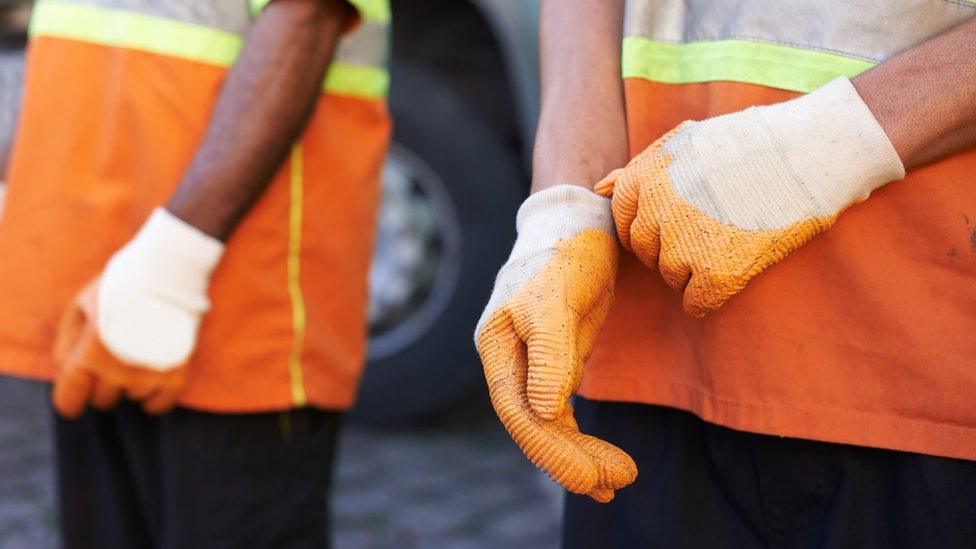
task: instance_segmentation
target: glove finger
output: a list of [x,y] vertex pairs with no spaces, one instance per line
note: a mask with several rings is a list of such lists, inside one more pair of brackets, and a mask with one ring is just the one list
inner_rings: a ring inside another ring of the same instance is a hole
[[[600,332],[611,309],[614,297],[612,288],[606,288],[603,295],[583,317],[580,322],[577,332],[577,353],[584,365],[591,355]],[[578,379],[574,389],[578,387]]]
[[628,229],[631,241],[631,250],[646,266],[654,268],[658,267],[658,260],[661,246],[660,237],[660,224],[654,212],[652,205],[645,201],[638,209],[636,216]]
[[599,479],[599,471],[586,452],[571,440],[566,431],[552,428],[556,424],[543,424],[525,407],[503,421],[510,434],[531,462],[541,469],[556,482],[572,493],[587,494],[598,486]]
[[613,490],[606,489],[600,488],[596,488],[587,495],[599,503],[608,503],[614,499],[615,493]]
[[622,172],[621,168],[613,170],[594,186],[593,191],[597,194],[609,198],[614,194],[615,187],[617,179]]
[[632,250],[633,242],[633,237],[631,228],[638,214],[640,202],[640,186],[637,180],[622,174],[615,186],[611,205],[611,209],[619,242],[626,250]]
[[[596,490],[608,490],[610,499],[613,497],[613,490],[627,486],[635,480],[637,475],[637,467],[631,457],[621,449],[601,439],[580,432],[570,403],[561,419],[563,425],[569,433],[575,444],[587,452],[599,471],[599,480]],[[591,497],[597,498],[590,492]]]
[[91,395],[91,403],[93,407],[99,410],[107,410],[115,407],[122,396],[122,388],[119,386],[102,378],[95,381],[92,388]]
[[528,373],[526,387],[526,394],[531,411],[543,421],[553,420],[559,417],[578,381],[582,366],[577,350],[577,335],[575,313],[566,309],[548,316],[546,325],[537,326],[528,342],[527,349]]
[[75,367],[65,369],[65,373],[56,378],[52,392],[53,405],[57,413],[67,419],[76,419],[81,415],[85,408],[94,383],[94,378],[91,373]]
[[160,390],[158,382],[155,383],[146,376],[141,376],[131,380],[127,383],[124,391],[127,398],[134,401],[143,401],[149,398]]
[[143,409],[147,414],[154,415],[159,415],[170,411],[175,405],[178,398],[179,392],[170,388],[162,388],[145,399],[142,404]]
[[583,494],[589,493],[597,484],[598,472],[586,453],[552,425],[543,423],[530,411],[525,389],[527,377],[527,357],[526,346],[516,334],[512,322],[506,313],[498,311],[486,322],[478,339],[478,348],[483,364],[492,405],[503,425],[531,462],[544,471],[555,481],[571,492]]
[[178,402],[184,386],[187,372],[185,365],[182,365],[162,374],[160,378],[159,391],[155,394],[147,398],[144,402],[143,407],[146,412],[153,415],[157,415],[165,413],[171,410]]
[[628,454],[616,446],[596,437],[577,432],[573,436],[573,442],[586,451],[597,468],[599,477],[597,487],[613,490],[622,488],[634,482],[638,473],[636,464]]
[[664,252],[659,263],[659,271],[662,278],[673,290],[681,292],[687,287],[691,277],[691,270],[689,266],[682,262],[671,259],[665,260],[665,256],[667,256],[667,252]]
[[79,308],[76,302],[72,302],[59,321],[53,351],[53,359],[60,369],[69,361],[73,359],[73,355],[78,349],[85,331],[86,319],[84,312]]
[[690,280],[685,289],[683,296],[683,307],[686,314],[694,318],[701,318],[710,312],[718,309],[731,297],[741,290],[745,283],[745,280],[732,282],[720,283],[710,278],[696,273],[692,275]]
[[584,342],[585,355],[580,354],[580,325],[595,305],[602,302],[611,291],[617,251],[611,235],[593,229],[558,243],[555,258],[539,271],[526,287],[512,302],[509,308],[517,336],[527,343],[528,366],[526,392],[531,410],[543,421],[552,421],[560,416],[569,397],[579,384],[583,363],[592,346],[596,326],[586,325],[588,340]]
[[126,372],[125,389],[125,393],[128,398],[135,401],[143,401],[150,397],[162,389],[166,379],[170,372],[164,372],[127,366],[123,366]]
[[490,393],[494,390],[516,400],[522,395],[526,376],[526,349],[524,344],[515,333],[513,324],[509,316],[504,310],[500,309],[491,315],[484,324],[478,336],[476,346],[483,365],[486,380]]
[[574,415],[574,409],[571,401],[566,404],[562,417],[563,424],[571,430],[579,431],[579,427]]
[[[661,150],[673,135],[682,128],[684,123],[663,135],[639,154],[630,160],[627,165],[616,177],[616,182],[613,191],[612,211],[620,244],[627,250],[636,251],[635,247],[639,245],[641,236],[634,234],[634,224],[641,211],[651,206],[640,202],[651,200],[653,193],[647,193],[662,175],[666,178],[667,168],[671,158],[662,157]],[[656,251],[652,254],[656,258]],[[653,261],[647,265],[654,265]]]
[[[687,223],[679,209],[673,207],[663,217],[670,221],[658,227],[659,233],[659,246],[657,263],[658,269],[664,281],[673,289],[680,292],[684,290],[691,276],[691,268],[687,258],[687,251],[683,255],[682,250],[704,250],[708,248],[711,235],[704,229],[694,224]],[[670,185],[670,182],[663,182],[664,185]],[[653,264],[645,262],[649,267]]]

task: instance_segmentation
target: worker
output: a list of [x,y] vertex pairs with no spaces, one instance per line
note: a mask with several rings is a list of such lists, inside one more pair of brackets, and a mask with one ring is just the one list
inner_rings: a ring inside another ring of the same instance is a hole
[[475,334],[493,403],[502,421],[530,459],[570,491],[564,513],[563,544],[575,547],[969,547],[976,530],[976,337],[976,3],[969,2],[545,0],[541,8],[541,111],[534,154],[533,191],[517,213],[518,238]]
[[368,263],[390,125],[385,99],[389,8],[384,0],[162,1],[40,0],[32,14],[24,96],[9,169],[7,202],[0,228],[0,367],[5,374],[53,381],[60,526],[64,547],[321,547],[329,545],[328,494],[340,412],[351,404],[364,360]]

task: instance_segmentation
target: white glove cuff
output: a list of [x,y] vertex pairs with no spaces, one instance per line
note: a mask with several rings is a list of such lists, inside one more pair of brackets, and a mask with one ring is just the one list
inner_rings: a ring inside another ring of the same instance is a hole
[[178,303],[182,308],[202,313],[210,307],[206,298],[210,279],[223,254],[224,244],[173,215],[164,208],[160,207],[155,209],[135,237],[110,260],[107,271],[120,267],[134,271],[145,286],[152,288],[153,292]]
[[600,229],[612,235],[615,233],[611,209],[611,200],[596,194],[590,190],[580,186],[565,184],[547,188],[532,195],[524,201],[518,212],[516,219],[517,239],[511,255],[515,258],[550,248],[557,241],[572,237],[587,229]]
[[160,371],[165,371],[184,363],[194,350],[199,326],[203,315],[210,307],[207,295],[211,275],[221,258],[224,247],[222,243],[177,218],[163,208],[157,208],[136,236],[110,260],[100,279],[98,299],[98,329],[103,343],[114,356],[130,364]]
[[571,238],[588,229],[601,229],[612,235],[614,231],[610,199],[602,197],[583,187],[572,185],[557,185],[532,194],[520,207],[516,220],[518,236],[509,259],[500,269],[491,298],[476,327],[475,339],[492,313],[508,300],[537,272],[552,259],[555,253],[555,245],[558,241]]
[[890,140],[848,78],[841,77],[809,94],[790,101],[766,107],[755,108],[755,112],[772,134],[774,142],[779,144],[787,164],[821,209],[824,215],[835,214],[854,202],[865,199],[871,191],[891,181],[905,177],[905,169]]

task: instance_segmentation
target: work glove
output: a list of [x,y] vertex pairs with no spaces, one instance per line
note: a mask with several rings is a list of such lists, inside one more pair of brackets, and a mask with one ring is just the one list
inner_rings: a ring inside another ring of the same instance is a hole
[[58,371],[53,392],[54,407],[65,418],[77,418],[89,403],[99,409],[112,408],[122,396],[140,402],[147,413],[161,414],[173,407],[184,385],[186,374],[185,365],[195,347],[199,325],[210,304],[207,295],[210,276],[222,256],[223,244],[160,208],[155,210],[135,238],[112,257],[100,277],[83,289],[66,311],[59,326],[54,351]]
[[518,237],[510,257],[497,276],[494,291],[475,331],[475,341],[483,364],[492,405],[504,426],[529,459],[570,492],[587,495],[600,502],[612,500],[615,490],[634,482],[637,472],[633,459],[617,447],[579,431],[569,399],[579,384],[583,368],[611,306],[617,261],[617,247],[613,232],[609,200],[578,186],[562,185],[543,190],[526,199],[517,216]]
[[619,241],[649,267],[658,269],[666,283],[683,294],[684,312],[694,317],[702,317],[742,290],[749,280],[831,226],[843,209],[866,198],[873,189],[905,176],[905,168],[884,131],[847,78],[840,78],[808,95],[770,106],[755,107],[699,122],[686,121],[652,144],[623,168],[615,170],[596,186],[596,193],[613,197],[612,208]]

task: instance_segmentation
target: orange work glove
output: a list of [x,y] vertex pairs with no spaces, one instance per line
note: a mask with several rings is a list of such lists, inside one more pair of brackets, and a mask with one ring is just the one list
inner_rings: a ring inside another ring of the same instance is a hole
[[499,272],[493,294],[476,330],[475,339],[483,364],[492,404],[502,423],[530,460],[572,493],[585,494],[602,503],[612,500],[615,491],[635,481],[637,468],[628,454],[606,442],[579,432],[569,399],[579,384],[583,368],[611,306],[617,259],[617,248],[613,233],[609,201],[581,187],[563,185],[542,190],[524,201],[517,218],[518,238],[508,261]]
[[97,329],[97,308],[99,279],[88,285],[75,299],[62,318],[55,346],[55,360],[60,368],[53,392],[54,407],[61,416],[71,419],[78,417],[89,402],[97,409],[112,409],[123,395],[132,400],[141,401],[146,412],[156,414],[164,412],[173,406],[185,382],[185,364],[180,364],[166,370],[156,370],[128,364],[118,359],[107,350],[102,342]]
[[594,190],[605,196],[613,196],[613,214],[620,243],[648,266],[659,270],[664,280],[674,289],[683,292],[684,310],[691,316],[700,317],[717,308],[745,287],[748,281],[830,226],[845,208],[867,198],[872,189],[905,176],[904,168],[888,137],[848,79],[841,78],[808,95],[776,105],[756,107],[699,122],[685,122],[655,142],[623,168],[611,172]]
[[77,418],[89,403],[100,409],[111,408],[122,397],[141,402],[146,413],[162,413],[173,407],[184,385],[187,362],[196,344],[197,333],[202,317],[209,307],[207,292],[210,277],[223,252],[222,244],[160,208],[155,211],[136,237],[112,258],[100,277],[83,289],[64,314],[56,338],[54,357],[58,368],[53,394],[54,408],[65,418]]

